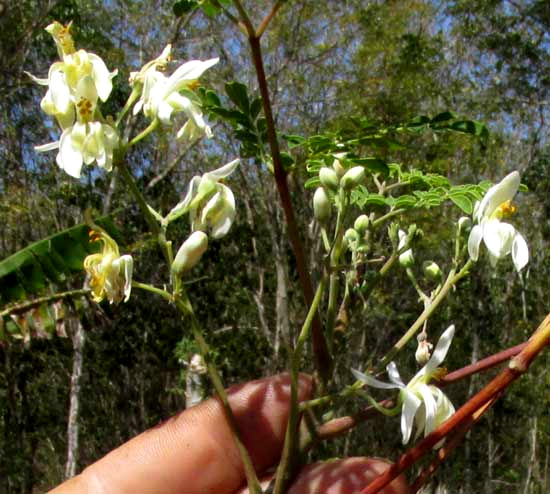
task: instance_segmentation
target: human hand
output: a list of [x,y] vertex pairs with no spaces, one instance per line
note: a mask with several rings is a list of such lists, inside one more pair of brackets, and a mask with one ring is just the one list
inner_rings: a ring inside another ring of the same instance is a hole
[[[80,474],[52,490],[49,494],[243,494],[248,491],[242,488],[245,477],[241,461],[221,405],[216,399],[211,398],[185,411],[132,439],[87,468]],[[245,444],[257,471],[261,472],[277,462],[282,448],[288,416],[290,396],[289,376],[282,374],[233,387],[228,390],[229,400]],[[348,494],[356,492],[390,466],[382,460],[369,458],[351,458],[306,466],[290,489],[288,494]],[[409,491],[404,477],[399,477],[381,492],[388,494],[405,494]],[[307,399],[311,393],[311,380],[306,376],[300,376],[299,400]]]

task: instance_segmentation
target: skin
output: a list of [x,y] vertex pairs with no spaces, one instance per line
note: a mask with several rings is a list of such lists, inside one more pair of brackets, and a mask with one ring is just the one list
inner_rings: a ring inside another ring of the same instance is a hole
[[[242,488],[245,478],[239,455],[219,402],[213,398],[182,412],[156,427],[141,434],[111,452],[78,475],[52,490],[50,494],[245,494],[248,490]],[[257,471],[262,472],[276,463],[282,448],[288,415],[290,388],[288,375],[282,374],[233,387],[228,390],[229,399],[245,444]],[[306,466],[290,489],[288,494],[349,494],[357,492],[388,467],[387,461],[371,458],[350,458]],[[407,494],[408,487],[404,477],[400,477],[381,492],[385,494]],[[299,394],[301,401],[311,396],[311,379],[301,375]],[[264,486],[269,483],[269,476],[262,480]]]

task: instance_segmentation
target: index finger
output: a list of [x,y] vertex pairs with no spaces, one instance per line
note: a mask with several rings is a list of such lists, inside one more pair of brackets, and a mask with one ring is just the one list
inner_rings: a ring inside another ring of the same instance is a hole
[[[53,490],[50,494],[161,494],[227,494],[235,492],[244,480],[244,469],[221,405],[218,400],[212,398],[181,413],[158,426],[143,433],[110,453],[86,469],[82,474]],[[290,381],[288,375],[283,374],[237,386],[228,390],[229,400],[242,436],[257,471],[261,471],[276,461],[282,448],[288,416],[290,397]],[[306,399],[311,393],[311,380],[306,376],[300,376],[299,399]]]

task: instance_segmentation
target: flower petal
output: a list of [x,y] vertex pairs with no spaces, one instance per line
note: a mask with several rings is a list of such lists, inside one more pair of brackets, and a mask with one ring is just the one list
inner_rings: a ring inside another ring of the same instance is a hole
[[[424,436],[427,436],[429,434],[435,429],[436,425],[436,402],[432,394],[431,390],[429,386],[425,384],[420,384],[416,386],[415,390],[420,393],[425,409],[425,413]],[[418,434],[422,433],[419,429]]]
[[35,151],[40,152],[46,152],[51,150],[58,149],[60,145],[60,141],[55,141],[53,142],[36,146],[34,146]]
[[406,387],[401,378],[396,365],[393,361],[388,364],[386,368],[390,381],[401,388],[402,388]]
[[489,216],[503,203],[513,198],[518,190],[520,183],[520,177],[519,172],[515,171],[508,175],[499,183],[494,185],[487,191],[475,213],[475,218],[479,223],[483,216]]
[[380,389],[399,389],[402,387],[397,385],[384,382],[377,379],[369,375],[363,373],[357,370],[352,368],[351,371],[355,378],[359,381],[369,386]]
[[513,262],[515,267],[518,272],[522,270],[528,262],[529,258],[529,251],[528,246],[525,240],[522,235],[518,232],[516,232],[513,242],[512,247],[512,256]]
[[66,82],[64,74],[60,71],[56,71],[50,76],[50,80],[49,89],[50,87],[52,101],[56,108],[58,113],[66,113],[70,104],[70,90]]
[[111,73],[107,68],[103,60],[98,56],[92,53],[89,54],[89,59],[92,65],[92,75],[99,98],[104,102],[107,100],[112,90],[112,79],[117,73],[117,69]]
[[68,174],[76,178],[80,178],[81,169],[83,164],[83,159],[81,151],[73,146],[72,132],[73,128],[67,128],[61,136],[59,146],[59,152],[56,159],[59,166]]
[[426,364],[417,374],[414,378],[424,375],[430,375],[444,360],[447,354],[454,336],[455,329],[455,325],[450,325],[442,334],[435,348],[431,357]]
[[479,256],[479,249],[480,243],[483,237],[483,231],[480,225],[475,225],[472,229],[469,236],[468,243],[468,250],[470,257],[473,261],[477,261]]
[[133,261],[132,256],[128,255],[124,255],[120,257],[121,266],[124,271],[123,275],[124,279],[124,302],[127,302],[129,298],[131,293],[132,283]]
[[187,85],[186,84],[199,78],[204,71],[216,64],[219,60],[219,58],[215,58],[204,61],[198,60],[193,60],[185,63],[178,67],[168,79],[168,83],[165,88],[165,96],[175,91],[178,91]]
[[483,221],[482,225],[483,233],[483,239],[486,246],[490,253],[495,257],[499,259],[507,255],[511,252],[512,246],[516,233],[515,228],[510,224],[502,222],[497,219]]
[[209,176],[217,181],[230,175],[236,169],[240,162],[240,159],[236,159],[215,170],[207,173]]
[[412,392],[406,388],[401,391],[403,398],[403,405],[401,417],[401,423],[402,441],[405,445],[410,439],[414,422],[414,418],[419,408],[423,402]]

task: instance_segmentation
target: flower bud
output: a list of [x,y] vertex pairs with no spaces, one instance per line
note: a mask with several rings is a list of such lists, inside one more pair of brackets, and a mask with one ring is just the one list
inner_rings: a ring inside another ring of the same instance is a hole
[[346,170],[342,165],[339,159],[335,159],[332,166],[338,177],[339,178],[340,178],[345,174]]
[[330,189],[337,189],[339,184],[339,178],[335,170],[331,168],[327,167],[322,167],[319,172],[319,176],[321,184],[326,187]]
[[440,280],[443,274],[438,264],[432,261],[425,261],[423,264],[423,269],[425,276],[429,279],[434,280]]
[[342,177],[340,181],[341,187],[347,190],[349,190],[364,182],[366,176],[364,168],[361,166],[357,166],[348,170]]
[[458,226],[459,230],[461,230],[468,226],[470,226],[469,225],[471,221],[469,217],[463,216],[458,220]]
[[326,221],[330,217],[331,213],[331,203],[327,193],[323,187],[318,187],[314,193],[313,204],[315,218],[322,223]]
[[418,342],[418,346],[415,355],[416,362],[420,365],[425,365],[430,358],[433,345],[426,340],[427,339],[423,339]]
[[350,245],[358,241],[359,240],[359,236],[358,232],[354,229],[352,228],[348,228],[344,234],[344,238],[346,242]]
[[367,215],[363,214],[356,218],[355,222],[354,223],[354,229],[361,235],[362,235],[367,231],[369,224],[369,219]]
[[189,270],[197,264],[206,250],[208,245],[208,237],[203,231],[194,231],[181,246],[178,251],[172,266],[172,272],[177,275],[180,275]]
[[403,268],[409,268],[413,266],[415,261],[412,249],[409,249],[403,253],[399,256],[399,262]]

